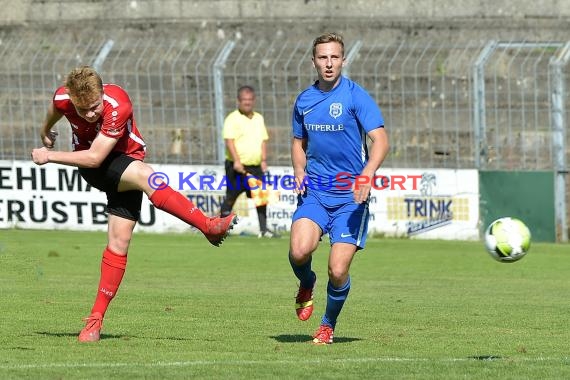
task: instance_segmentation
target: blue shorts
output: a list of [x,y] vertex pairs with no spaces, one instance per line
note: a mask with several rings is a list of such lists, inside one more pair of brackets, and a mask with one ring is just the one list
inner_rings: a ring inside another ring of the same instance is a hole
[[307,191],[302,195],[298,195],[298,201],[297,208],[293,215],[292,222],[302,218],[307,218],[316,223],[321,229],[323,234],[328,233],[331,245],[338,242],[347,243],[356,245],[357,250],[363,249],[366,241],[369,215],[368,202],[360,204],[355,203],[353,199],[337,206],[325,206],[319,200],[311,191]]

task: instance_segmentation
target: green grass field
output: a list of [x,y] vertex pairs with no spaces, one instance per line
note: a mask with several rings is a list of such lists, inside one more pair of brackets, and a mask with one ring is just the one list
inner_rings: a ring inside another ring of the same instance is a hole
[[535,244],[525,259],[510,265],[493,261],[478,242],[461,242],[370,239],[366,250],[358,254],[352,266],[352,290],[335,330],[335,343],[330,346],[313,346],[309,342],[324,310],[328,243],[323,241],[312,262],[319,278],[315,294],[315,313],[307,323],[296,320],[293,305],[297,284],[287,261],[288,238],[265,240],[232,235],[221,248],[214,248],[198,235],[170,235],[136,234],[132,244],[127,271],[121,288],[106,315],[101,342],[86,344],[77,343],[77,333],[83,326],[82,318],[88,315],[97,287],[100,258],[106,240],[105,233],[0,230],[0,378],[50,379],[101,378],[272,378],[479,379],[570,378],[568,313],[570,288],[570,252],[568,245]]

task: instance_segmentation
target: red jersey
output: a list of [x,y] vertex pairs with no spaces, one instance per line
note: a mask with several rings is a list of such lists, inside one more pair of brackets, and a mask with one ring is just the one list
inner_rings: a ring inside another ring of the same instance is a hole
[[143,160],[145,155],[145,144],[141,134],[137,129],[133,114],[132,104],[126,91],[116,84],[103,84],[103,100],[104,106],[100,118],[95,122],[91,123],[79,116],[63,86],[57,89],[53,98],[53,102],[55,109],[66,117],[71,125],[73,151],[88,150],[97,134],[101,133],[108,137],[119,140],[112,151],[121,152],[136,159]]

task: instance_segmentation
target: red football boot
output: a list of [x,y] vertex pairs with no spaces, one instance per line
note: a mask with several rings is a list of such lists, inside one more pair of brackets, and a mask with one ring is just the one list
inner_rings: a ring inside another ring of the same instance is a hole
[[332,344],[333,342],[333,338],[334,332],[333,328],[327,325],[322,324],[313,336],[313,344],[318,345],[323,345]]
[[228,216],[224,217],[215,217],[207,219],[207,231],[204,232],[204,234],[210,243],[215,246],[219,246],[222,242],[227,236],[229,232],[237,222],[238,219],[236,215],[231,212]]
[[84,319],[86,325],[81,331],[77,339],[81,342],[92,342],[99,341],[100,337],[100,331],[102,327],[102,322],[103,318],[100,312],[95,312],[88,317]]
[[296,301],[295,305],[297,317],[302,321],[308,320],[311,316],[313,312],[313,290],[315,286],[316,280],[316,274],[315,278],[311,288],[304,288],[299,286],[298,292],[296,297]]

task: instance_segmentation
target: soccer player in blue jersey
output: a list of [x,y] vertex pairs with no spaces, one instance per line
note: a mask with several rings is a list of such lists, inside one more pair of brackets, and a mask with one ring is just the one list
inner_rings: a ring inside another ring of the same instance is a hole
[[[313,311],[313,291],[316,281],[316,276],[311,267],[312,255],[317,248],[322,235],[328,233],[331,246],[328,263],[327,305],[319,328],[313,336],[314,344],[331,344],[338,316],[348,295],[351,285],[349,271],[355,253],[365,247],[368,219],[368,203],[372,179],[388,153],[389,147],[382,114],[377,104],[363,88],[342,74],[342,70],[345,60],[343,38],[335,33],[327,33],[316,38],[313,43],[312,61],[319,79],[298,95],[294,106],[292,120],[293,134],[291,154],[298,197],[298,205],[292,219],[289,260],[294,273],[300,282],[295,304],[297,317],[304,321],[310,318]],[[368,150],[367,136],[371,142]]]

